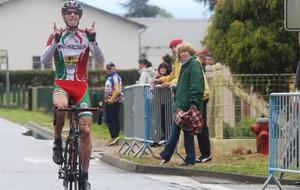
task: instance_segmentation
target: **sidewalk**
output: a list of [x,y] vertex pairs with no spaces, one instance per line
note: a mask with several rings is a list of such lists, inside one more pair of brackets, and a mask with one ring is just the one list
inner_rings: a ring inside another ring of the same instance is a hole
[[[241,174],[219,172],[200,169],[194,169],[193,166],[183,167],[179,166],[159,165],[160,161],[158,161],[153,158],[154,163],[158,164],[145,165],[133,162],[123,158],[121,156],[118,152],[121,146],[122,142],[115,146],[106,146],[104,141],[93,138],[93,150],[92,157],[97,158],[104,162],[113,166],[130,172],[141,173],[162,174],[167,175],[190,176],[196,176],[211,177],[221,179],[225,179],[240,182],[254,184],[263,184],[267,178],[267,177],[245,175]],[[38,125],[30,121],[25,127],[34,132],[37,133],[47,139],[53,139],[53,131],[47,128]],[[282,184],[285,185],[293,185],[299,180],[283,179]],[[154,148],[150,150],[157,152],[161,150],[161,148]],[[146,157],[152,160],[151,155],[146,155],[142,157]],[[172,159],[176,160],[178,156],[174,156]],[[131,153],[130,157],[133,157]]]

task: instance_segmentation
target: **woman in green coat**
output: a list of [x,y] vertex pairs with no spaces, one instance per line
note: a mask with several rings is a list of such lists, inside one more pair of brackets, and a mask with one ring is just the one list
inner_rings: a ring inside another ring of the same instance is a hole
[[[197,109],[202,113],[203,104],[202,99],[204,91],[204,80],[201,65],[197,59],[195,55],[195,51],[193,47],[189,43],[183,42],[177,48],[177,55],[182,64],[182,65],[177,85],[177,88],[175,98],[175,108],[180,109],[184,111],[188,111],[192,105],[195,105]],[[178,126],[174,121],[173,123],[172,130],[164,150],[159,154],[153,154],[153,157],[157,159],[163,160],[167,162],[171,159],[179,139],[181,129],[185,126]],[[184,145],[186,153],[186,157],[184,161],[183,165],[191,165],[195,164],[195,156],[194,139],[194,135],[184,130]]]

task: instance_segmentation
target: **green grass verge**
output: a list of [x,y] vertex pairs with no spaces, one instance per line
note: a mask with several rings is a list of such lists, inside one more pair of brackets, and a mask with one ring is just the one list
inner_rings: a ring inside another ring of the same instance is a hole
[[[234,155],[213,155],[213,160],[209,162],[198,164],[193,165],[195,166],[188,166],[188,168],[206,170],[219,172],[240,174],[247,175],[259,176],[268,177],[268,157],[260,154],[254,153],[256,154]],[[145,165],[149,165],[158,166],[160,162],[156,160],[151,156],[144,156],[141,158],[133,158],[132,156],[124,155],[126,156],[121,156],[121,158],[129,161]],[[182,161],[177,157],[179,156],[174,155],[169,163],[164,164],[167,166],[174,167],[180,167],[179,165]],[[284,175],[284,179],[288,178],[291,179],[300,179],[300,176],[296,174],[287,173]],[[153,151],[158,152],[162,150],[161,148],[154,148]],[[179,150],[183,154],[184,150]]]
[[[18,109],[0,108],[0,117],[4,118],[17,123],[24,124],[29,123],[27,122],[32,121],[45,127],[52,128],[53,128],[52,121],[52,115],[48,113],[45,113],[37,111],[30,111],[22,109]],[[98,139],[101,140],[106,140],[110,139],[110,135],[107,127],[103,124],[101,125],[93,124],[92,127],[92,135]],[[121,134],[121,138],[123,137]]]

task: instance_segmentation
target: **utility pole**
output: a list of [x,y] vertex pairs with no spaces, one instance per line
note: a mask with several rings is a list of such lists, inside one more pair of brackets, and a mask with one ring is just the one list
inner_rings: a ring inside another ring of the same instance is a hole
[[0,49],[0,65],[2,64],[6,64],[6,94],[7,106],[11,105],[10,104],[10,88],[9,73],[9,67],[8,54],[7,50]]

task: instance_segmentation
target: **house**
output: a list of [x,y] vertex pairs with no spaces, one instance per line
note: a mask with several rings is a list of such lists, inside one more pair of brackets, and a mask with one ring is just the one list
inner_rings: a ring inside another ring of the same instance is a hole
[[[9,58],[9,66],[11,70],[25,70],[47,68],[53,68],[52,64],[42,66],[40,62],[40,56],[46,46],[47,39],[53,30],[54,21],[58,27],[66,27],[61,15],[61,10],[64,0],[0,0],[0,49],[7,50]],[[97,33],[97,40],[104,52],[106,62],[111,61],[115,63],[119,69],[131,69],[136,67],[139,56],[139,47],[140,31],[146,27],[136,22],[83,3],[83,15],[79,24],[80,28],[90,28],[94,20],[96,24],[95,29]],[[91,69],[103,67],[95,62],[90,58],[89,65]],[[0,68],[5,69],[3,64]]]
[[142,24],[147,26],[147,30],[144,31],[141,36],[141,54],[152,62],[153,66],[156,67],[161,63],[161,57],[166,54],[172,54],[168,46],[169,41],[173,38],[179,37],[186,41],[191,43],[195,49],[199,49],[203,48],[202,41],[203,43],[209,24],[209,20],[205,19],[185,19],[163,18],[132,18],[131,20]]

